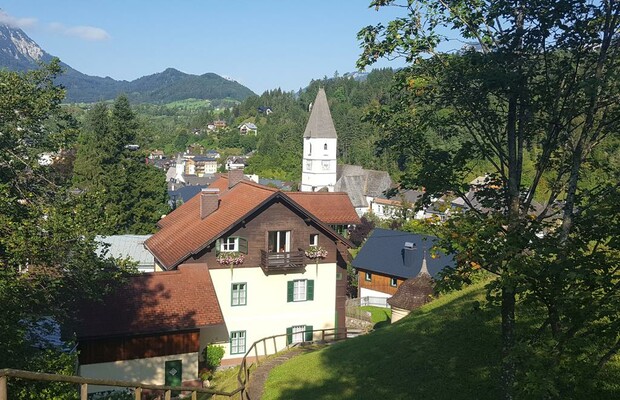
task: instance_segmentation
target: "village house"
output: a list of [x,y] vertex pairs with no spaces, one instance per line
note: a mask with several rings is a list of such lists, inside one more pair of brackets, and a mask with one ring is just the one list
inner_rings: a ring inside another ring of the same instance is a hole
[[128,284],[102,303],[89,306],[83,314],[83,324],[77,331],[81,376],[132,379],[152,383],[166,383],[170,374],[181,374],[183,382],[190,383],[197,380],[199,354],[209,344],[220,344],[225,350],[223,365],[237,365],[253,342],[267,336],[283,334],[278,343],[280,349],[287,344],[311,339],[313,329],[344,328],[348,249],[353,245],[335,231],[360,222],[348,197],[342,193],[320,193],[284,192],[243,179],[242,170],[231,170],[229,177],[223,177],[158,222],[160,230],[144,243],[153,255],[157,266],[162,271],[131,278]]
[[239,132],[244,135],[251,134],[256,135],[258,130],[257,126],[253,123],[249,122],[244,122],[244,123],[238,126]]
[[375,228],[371,233],[351,264],[358,271],[358,294],[360,298],[372,298],[383,299],[381,302],[395,294],[399,286],[407,279],[418,276],[424,265],[431,278],[436,278],[441,270],[447,266],[454,266],[454,260],[452,256],[441,253],[433,248],[437,238],[433,236],[417,234],[394,230]]

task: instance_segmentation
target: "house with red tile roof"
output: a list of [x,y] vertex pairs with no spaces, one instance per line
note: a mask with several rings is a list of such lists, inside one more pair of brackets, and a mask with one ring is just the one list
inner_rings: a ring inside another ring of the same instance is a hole
[[[345,328],[346,269],[351,243],[337,231],[348,225],[360,223],[349,196],[343,193],[284,192],[246,180],[241,170],[232,170],[228,177],[221,177],[200,193],[160,220],[158,232],[145,241],[145,246],[153,255],[159,272],[132,278],[130,283],[100,305],[90,308],[78,335],[82,376],[116,378],[129,376],[154,383],[165,383],[169,373],[181,374],[183,383],[197,379],[199,354],[208,344],[220,344],[225,350],[222,365],[234,365],[239,363],[253,342],[266,337],[283,334],[276,346],[279,350],[291,343],[310,340],[313,329]],[[273,353],[273,349],[261,348],[257,352]]]

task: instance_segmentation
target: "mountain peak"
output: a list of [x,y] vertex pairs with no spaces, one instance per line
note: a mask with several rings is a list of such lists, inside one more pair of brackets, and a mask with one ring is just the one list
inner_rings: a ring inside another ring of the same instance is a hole
[[13,69],[22,70],[30,69],[36,67],[40,61],[47,61],[52,58],[35,42],[26,35],[21,29],[10,26],[4,23],[0,23],[0,65],[9,67]]

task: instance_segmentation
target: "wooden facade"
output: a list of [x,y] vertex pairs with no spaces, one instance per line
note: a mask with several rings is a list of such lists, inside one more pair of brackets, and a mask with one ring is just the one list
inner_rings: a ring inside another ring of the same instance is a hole
[[[358,269],[358,290],[361,290],[363,288],[380,292],[385,293],[390,295],[394,295],[399,287],[405,280],[401,278],[396,278],[396,286],[392,286],[391,283],[393,277],[369,271]],[[366,276],[367,272],[371,274],[371,281],[366,280]]]
[[124,360],[129,360],[162,356],[174,354],[182,354],[194,352],[198,352],[200,346],[199,329],[186,332],[181,332],[158,334],[87,340],[83,339],[79,341],[78,347],[80,364],[91,364]]
[[[243,263],[234,268],[255,267],[261,266],[261,251],[268,251],[268,232],[273,231],[290,231],[290,251],[306,250],[310,245],[310,234],[319,234],[319,246],[327,250],[328,254],[320,263],[335,263],[339,260],[337,244],[322,228],[296,210],[281,202],[275,202],[261,207],[249,218],[231,229],[223,237],[241,237],[247,240],[248,252]],[[208,264],[210,269],[231,268],[227,265],[219,265],[216,260],[215,242],[192,258],[188,259],[185,263],[197,262]],[[314,260],[307,259],[307,264],[315,264]]]

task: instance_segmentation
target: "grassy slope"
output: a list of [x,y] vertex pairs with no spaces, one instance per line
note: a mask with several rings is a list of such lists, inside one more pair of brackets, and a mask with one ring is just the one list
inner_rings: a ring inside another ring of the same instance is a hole
[[490,310],[474,310],[474,302],[484,300],[482,285],[476,285],[456,294],[446,296],[426,306],[411,317],[362,337],[333,345],[321,351],[297,357],[273,370],[270,375],[265,388],[263,399],[370,399],[453,398],[456,389],[449,382],[457,384],[459,388],[457,392],[460,398],[498,398],[498,393],[492,378],[497,374],[499,339],[496,329],[495,313]]
[[[499,395],[497,386],[499,369],[499,311],[488,304],[479,309],[478,302],[484,304],[485,292],[483,282],[464,290],[438,299],[395,324],[387,326],[368,335],[335,344],[323,350],[297,357],[272,370],[266,383],[263,399],[479,399],[498,399]],[[609,385],[617,378],[620,362],[614,362],[614,373],[603,373],[601,379],[605,387],[594,398],[613,398],[613,394],[618,392]]]

